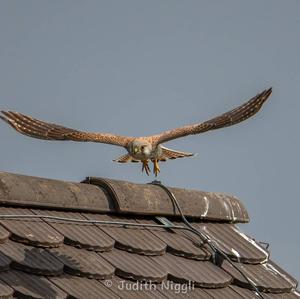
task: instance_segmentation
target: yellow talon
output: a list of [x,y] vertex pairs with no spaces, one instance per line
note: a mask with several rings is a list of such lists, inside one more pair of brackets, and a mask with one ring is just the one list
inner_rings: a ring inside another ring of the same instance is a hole
[[153,172],[157,178],[158,173],[160,173],[160,168],[158,162],[157,158],[156,160],[155,158],[153,161],[154,169],[153,167]]
[[148,161],[147,160],[143,160],[142,163],[143,164],[142,167],[142,173],[145,169],[146,174],[149,176],[150,172],[150,167],[149,169]]

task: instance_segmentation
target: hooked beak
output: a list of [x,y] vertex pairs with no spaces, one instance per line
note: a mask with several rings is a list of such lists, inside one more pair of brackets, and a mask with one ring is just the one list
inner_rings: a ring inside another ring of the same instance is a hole
[[134,147],[133,151],[135,155],[138,151],[138,148],[136,147]]

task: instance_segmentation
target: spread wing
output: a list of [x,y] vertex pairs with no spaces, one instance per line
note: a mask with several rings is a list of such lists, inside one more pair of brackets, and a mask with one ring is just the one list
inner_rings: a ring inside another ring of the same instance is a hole
[[234,109],[214,118],[211,119],[205,122],[186,126],[167,131],[157,135],[149,136],[154,144],[158,144],[162,143],[178,138],[194,134],[204,133],[204,132],[221,128],[233,125],[243,121],[249,118],[258,112],[264,103],[268,98],[272,91],[272,87],[258,94],[245,103],[239,106]]
[[112,134],[106,133],[101,133],[85,132],[76,130],[69,128],[64,127],[59,125],[38,120],[28,116],[22,114],[17,112],[6,111],[2,111],[2,115],[0,117],[16,130],[21,133],[28,136],[41,139],[52,140],[67,140],[83,142],[97,142],[111,144],[126,147],[127,144],[135,138],[130,137],[120,136]]

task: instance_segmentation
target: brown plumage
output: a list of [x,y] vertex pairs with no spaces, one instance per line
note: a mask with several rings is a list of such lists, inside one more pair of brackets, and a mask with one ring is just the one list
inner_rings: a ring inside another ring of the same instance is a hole
[[221,115],[204,122],[174,129],[155,135],[144,137],[130,137],[117,135],[106,133],[101,133],[87,132],[76,130],[55,124],[42,121],[36,119],[17,112],[7,111],[2,111],[3,115],[0,115],[0,117],[20,133],[36,138],[50,140],[67,140],[85,142],[95,142],[104,143],[121,146],[127,149],[128,153],[115,160],[120,163],[133,162],[141,161],[147,174],[149,174],[148,159],[154,163],[154,172],[156,176],[160,170],[158,164],[159,161],[164,161],[168,159],[173,159],[191,156],[194,154],[175,151],[161,146],[162,143],[185,136],[203,133],[207,131],[221,128],[233,125],[243,121],[249,118],[258,112],[273,90],[270,88],[258,94],[245,103]]

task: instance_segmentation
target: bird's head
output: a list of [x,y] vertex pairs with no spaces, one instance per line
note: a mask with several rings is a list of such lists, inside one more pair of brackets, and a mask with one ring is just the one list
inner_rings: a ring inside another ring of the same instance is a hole
[[139,158],[140,159],[149,158],[152,149],[151,144],[145,142],[139,141],[134,141],[131,146],[131,154],[135,157]]

